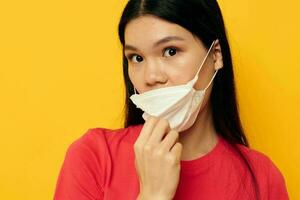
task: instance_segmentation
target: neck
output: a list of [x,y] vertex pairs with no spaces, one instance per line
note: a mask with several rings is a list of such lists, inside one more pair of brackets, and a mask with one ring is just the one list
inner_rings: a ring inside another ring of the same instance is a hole
[[199,112],[196,120],[194,124],[188,129],[179,133],[179,141],[183,146],[181,160],[192,160],[201,157],[209,152],[213,149],[217,142],[218,137],[213,125],[212,115],[210,103],[207,103],[203,109]]

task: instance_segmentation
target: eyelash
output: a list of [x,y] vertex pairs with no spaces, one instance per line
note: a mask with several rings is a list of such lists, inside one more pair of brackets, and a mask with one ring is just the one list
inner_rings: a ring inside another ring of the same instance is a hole
[[[164,54],[167,49],[175,49],[176,50],[176,54],[175,55],[179,52],[182,51],[178,48],[173,46],[169,46],[169,47],[164,48],[162,53]],[[131,61],[133,57],[134,56],[139,54],[129,54],[128,57],[129,60]]]

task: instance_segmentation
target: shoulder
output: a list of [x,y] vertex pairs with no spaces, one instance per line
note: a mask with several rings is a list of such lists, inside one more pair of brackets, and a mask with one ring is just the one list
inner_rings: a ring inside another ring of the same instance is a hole
[[250,161],[250,163],[255,171],[256,175],[261,182],[265,182],[268,188],[268,192],[270,197],[272,197],[269,199],[288,199],[287,188],[286,186],[286,182],[283,174],[275,163],[269,156],[264,153],[259,151],[242,145],[238,145],[239,147],[245,154]]
[[98,197],[103,195],[105,185],[110,178],[111,170],[111,149],[114,144],[118,144],[121,140],[127,142],[134,141],[143,125],[138,125],[136,126],[132,126],[125,128],[114,129],[100,128],[90,128],[79,138],[72,142],[67,149],[63,163],[56,184],[55,199],[85,199],[88,197],[92,199],[98,199]]
[[86,131],[81,137],[77,139],[70,145],[69,149],[98,148],[102,146],[110,145],[112,143],[116,141],[123,140],[126,142],[134,142],[140,132],[141,128],[142,128],[142,124],[138,124],[140,125],[133,125],[126,128],[111,129],[107,128],[91,128]]
[[73,141],[69,146],[67,150],[67,155],[78,158],[83,157],[87,158],[95,156],[95,154],[100,155],[106,155],[109,150],[115,143],[119,143],[120,141],[129,142],[134,142],[140,131],[143,125],[134,125],[126,128],[111,129],[107,128],[90,128],[79,138]]
[[264,168],[270,172],[275,172],[275,171],[280,174],[281,174],[280,170],[278,168],[275,164],[273,160],[266,154],[258,150],[248,147],[238,144],[239,149],[244,153],[254,166],[252,167],[259,167]]

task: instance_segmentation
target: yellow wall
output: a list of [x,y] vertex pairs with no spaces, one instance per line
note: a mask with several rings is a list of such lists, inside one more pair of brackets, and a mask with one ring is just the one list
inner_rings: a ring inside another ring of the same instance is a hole
[[[121,126],[123,99],[122,71],[120,49],[117,36],[117,24],[122,9],[126,1],[115,0],[107,1],[37,1],[29,0],[27,1],[1,1],[0,6],[0,152],[1,159],[0,172],[0,189],[1,199],[18,199],[31,200],[52,199],[57,176],[68,145],[91,127],[103,127],[116,128]],[[300,164],[298,143],[300,139],[297,121],[300,119],[300,104],[299,57],[300,36],[299,23],[300,17],[299,4],[296,0],[278,1],[248,0],[244,1],[234,0],[229,1],[219,0],[223,10],[233,51],[240,109],[243,122],[253,148],[263,152],[270,156],[285,176],[291,199],[300,199],[300,194],[297,185]]]

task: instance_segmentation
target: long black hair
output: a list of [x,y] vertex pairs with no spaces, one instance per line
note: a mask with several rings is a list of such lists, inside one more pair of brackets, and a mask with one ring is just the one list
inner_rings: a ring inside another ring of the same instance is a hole
[[151,15],[172,23],[175,23],[183,27],[199,38],[207,50],[214,39],[219,39],[222,53],[223,63],[223,67],[215,77],[210,99],[212,108],[213,123],[217,133],[225,139],[229,143],[242,159],[251,173],[253,187],[255,191],[256,199],[260,199],[258,183],[250,161],[247,157],[237,146],[238,144],[249,147],[249,144],[243,129],[241,123],[238,111],[238,105],[236,97],[232,59],[229,44],[227,39],[225,26],[220,8],[216,0],[129,0],[123,11],[119,24],[118,31],[120,41],[123,47],[123,73],[126,91],[125,106],[125,119],[124,126],[127,127],[131,125],[135,125],[144,123],[142,116],[142,110],[138,109],[128,98],[134,93],[134,88],[129,78],[128,71],[128,62],[124,54],[124,47],[125,43],[124,34],[126,26],[130,21],[144,15]]

